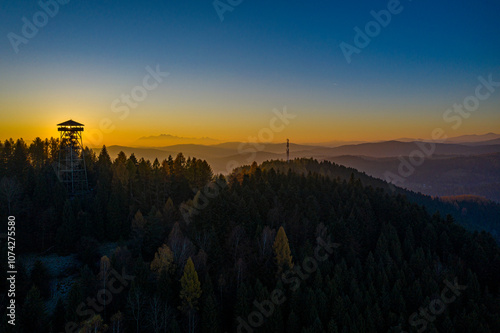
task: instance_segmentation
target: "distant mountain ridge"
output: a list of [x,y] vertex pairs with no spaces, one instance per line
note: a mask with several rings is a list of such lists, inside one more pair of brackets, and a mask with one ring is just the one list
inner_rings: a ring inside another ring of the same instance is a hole
[[499,139],[500,139],[500,134],[493,133],[489,133],[480,135],[475,134],[469,135],[465,135],[449,138],[446,140],[447,142],[460,143],[474,143],[488,141]]
[[[143,147],[149,147],[154,148],[180,144],[220,145],[226,146],[229,145],[238,146],[242,142],[228,142],[208,137],[192,138],[194,137],[182,137],[169,134],[159,134],[161,135],[145,136],[141,137],[134,142],[134,146]],[[299,146],[314,148],[312,147],[337,148],[347,146],[354,146],[362,144],[378,144],[390,142],[401,142],[405,143],[418,142],[430,142],[431,140],[419,138],[404,137],[392,140],[368,141],[361,141],[357,140],[349,141],[334,140],[330,141],[314,143],[307,143],[299,144]],[[442,143],[447,144],[456,143],[454,144],[475,145],[500,144],[500,134],[492,133],[476,135],[478,134],[457,136],[445,139]],[[277,145],[275,143],[265,145]]]
[[485,141],[473,142],[468,142],[462,144],[472,146],[483,145],[496,145],[500,144],[500,138],[496,138],[498,139],[494,139]]
[[[286,159],[286,143],[262,143],[258,144],[234,142],[227,142],[212,145],[190,144],[178,144],[162,146],[137,147],[117,146],[108,147],[112,156],[123,150],[128,155],[134,153],[138,158],[142,157],[152,160],[157,158],[161,161],[170,155],[174,156],[181,152],[187,157],[191,156],[208,160],[215,173],[225,173],[229,162],[234,161],[238,164],[246,164],[255,161],[260,164],[267,159]],[[356,156],[366,158],[390,158],[394,159],[400,156],[408,156],[414,152],[432,148],[430,144],[418,141],[414,142],[389,141],[374,143],[365,143],[354,145],[347,145],[333,148],[327,147],[290,144],[290,158],[303,158],[330,159],[334,157],[349,156]],[[459,156],[468,156],[500,153],[500,144],[489,144],[497,142],[495,140],[484,144],[468,144],[436,143],[432,158]]]
[[[500,203],[500,153],[465,156],[435,156],[425,161],[421,166],[416,167],[410,176],[404,178],[404,183],[399,186],[419,192],[434,196],[440,196],[473,195],[485,197]],[[401,164],[400,159],[393,157],[378,158],[358,156],[339,156],[327,158],[330,161],[354,168],[371,176],[383,179],[386,172],[398,174],[398,169]]]
[[141,137],[135,141],[135,145],[145,147],[156,147],[172,145],[179,144],[199,144],[208,145],[220,143],[222,141],[207,137],[196,138],[182,137],[166,134],[159,134],[161,135],[153,136]]
[[[326,149],[315,149],[314,152],[332,156],[351,155],[374,157],[387,157],[408,156],[416,150],[420,150],[431,149],[421,147],[430,147],[430,144],[422,141],[407,142],[393,141],[387,141],[376,143],[367,143],[355,145],[350,145]],[[476,145],[474,146],[462,144],[446,143],[432,143],[435,147],[434,155],[470,155],[500,152],[500,145]]]
[[[446,139],[443,143],[458,143],[463,144],[480,143],[500,139],[500,134],[490,132],[486,134],[479,134],[463,135],[454,137],[450,137]],[[419,141],[428,142],[433,140],[418,138],[410,138],[404,137],[406,138],[400,138],[392,140],[382,140],[377,142],[395,141],[408,142]]]
[[[459,144],[446,142],[434,144],[434,151],[431,158],[426,157],[425,162],[416,168],[414,173],[405,179],[404,187],[430,195],[446,196],[451,195],[480,195],[500,203],[500,143],[498,138],[487,141],[471,142]],[[261,163],[267,160],[286,160],[286,143],[255,143],[225,142],[210,145],[185,143],[153,147],[108,146],[108,151],[113,158],[122,150],[127,156],[133,153],[138,157],[154,161],[157,157],[160,162],[170,156],[175,157],[179,152],[186,156],[206,160],[216,174],[227,174],[235,167],[255,162]],[[356,144],[337,147],[313,146],[290,143],[290,158],[312,158],[332,161],[382,179],[387,171],[397,174],[401,157],[406,157],[415,152],[420,153],[432,147],[429,142],[414,141],[414,142],[388,141],[382,142]]]

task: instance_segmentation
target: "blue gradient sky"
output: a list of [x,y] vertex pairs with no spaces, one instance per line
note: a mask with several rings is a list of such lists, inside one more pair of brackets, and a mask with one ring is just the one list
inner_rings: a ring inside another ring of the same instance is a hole
[[[0,5],[0,60],[1,138],[16,137],[56,136],[55,124],[70,118],[84,122],[88,129],[97,129],[100,119],[110,118],[117,129],[102,136],[105,144],[128,143],[141,136],[165,133],[181,136],[207,136],[223,140],[245,140],[267,125],[273,116],[272,109],[285,107],[297,116],[285,130],[274,137],[277,141],[289,136],[303,143],[333,140],[373,140],[403,137],[429,137],[434,127],[442,127],[451,135],[500,131],[500,89],[455,131],[441,119],[445,110],[474,92],[478,77],[491,75],[500,82],[500,5],[498,1],[454,1],[438,2],[426,0],[402,1],[403,10],[358,54],[353,55],[351,64],[347,63],[339,46],[342,41],[353,44],[355,26],[362,27],[372,19],[369,11],[386,9],[388,1],[320,1],[316,2],[244,1],[220,21],[211,1],[123,1],[111,0],[89,1],[73,0],[61,6],[58,14],[25,45],[20,45],[18,55],[14,52],[7,36],[8,32],[21,33],[23,15],[30,19],[40,8],[37,1],[1,1]],[[157,66],[171,75],[122,121],[110,109],[111,102],[142,82],[146,66]]]

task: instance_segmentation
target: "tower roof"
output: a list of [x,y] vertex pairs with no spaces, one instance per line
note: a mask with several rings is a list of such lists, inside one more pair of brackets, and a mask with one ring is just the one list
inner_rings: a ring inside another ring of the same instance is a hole
[[82,124],[77,122],[70,119],[70,120],[67,121],[59,124],[56,125],[58,126],[85,126]]

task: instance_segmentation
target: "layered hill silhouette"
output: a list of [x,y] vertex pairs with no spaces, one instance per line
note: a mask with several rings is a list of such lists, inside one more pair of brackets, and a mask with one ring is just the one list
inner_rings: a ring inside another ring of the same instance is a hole
[[142,137],[135,141],[134,145],[141,147],[151,147],[171,145],[180,144],[192,143],[197,144],[204,144],[206,145],[219,143],[221,141],[206,137],[199,138],[195,138],[181,137],[173,135],[167,134],[160,134],[162,135]]
[[[290,158],[314,158],[320,160],[327,160],[356,169],[374,177],[384,179],[387,171],[397,175],[403,159],[408,160],[407,156],[427,154],[432,150],[432,155],[427,156],[422,165],[416,166],[410,175],[404,177],[404,182],[400,185],[410,190],[434,196],[467,195],[478,195],[500,203],[500,135],[492,133],[482,135],[470,135],[447,139],[441,143],[431,143],[424,141],[387,141],[344,145],[336,147],[290,143]],[[134,153],[137,158],[162,161],[170,155],[174,157],[181,152],[186,157],[194,157],[206,160],[210,165],[215,173],[227,174],[236,166],[273,160],[286,159],[286,143],[225,142],[213,144],[180,144],[152,147],[109,146],[108,150],[112,156],[122,151],[129,155]]]
[[[464,156],[448,156],[442,155],[427,159],[421,166],[415,167],[413,173],[404,179],[403,187],[430,195],[435,196],[464,195],[476,195],[500,202],[500,153],[485,154]],[[397,174],[402,163],[400,158],[389,157],[383,158],[376,158],[360,156],[338,156],[327,159],[333,162],[355,168],[372,176],[384,179],[387,172]]]

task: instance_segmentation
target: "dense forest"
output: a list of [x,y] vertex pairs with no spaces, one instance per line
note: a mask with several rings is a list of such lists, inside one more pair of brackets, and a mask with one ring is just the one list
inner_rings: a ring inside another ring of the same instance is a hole
[[[59,152],[58,139],[35,140],[28,145],[22,140],[8,140],[0,145],[0,216],[4,222],[10,214],[16,217],[18,269],[16,287],[17,317],[16,326],[7,325],[7,297],[0,293],[0,304],[3,310],[0,332],[314,332],[500,332],[500,251],[496,241],[488,232],[468,230],[490,230],[471,219],[480,219],[481,212],[474,212],[476,202],[467,202],[469,224],[465,230],[458,218],[465,216],[455,200],[439,200],[392,187],[381,181],[336,164],[308,159],[264,162],[235,169],[229,176],[214,175],[206,161],[181,155],[151,162],[122,154],[111,157],[104,146],[98,155],[86,148],[85,157],[90,189],[86,195],[71,196],[58,180],[54,168]],[[75,276],[67,293],[54,290],[53,278],[43,258],[48,253],[64,258],[75,254],[79,270],[60,274]],[[7,290],[6,259],[0,262],[0,291]],[[39,254],[33,265],[24,265],[21,257]],[[2,240],[2,258],[6,258],[7,244]]]

